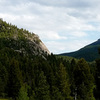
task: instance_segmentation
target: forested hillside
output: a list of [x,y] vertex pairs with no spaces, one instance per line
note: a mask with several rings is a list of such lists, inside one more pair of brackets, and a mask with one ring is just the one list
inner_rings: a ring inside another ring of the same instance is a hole
[[56,59],[54,55],[48,56],[47,55],[46,60],[40,57],[36,56],[31,57],[27,56],[25,56],[22,54],[14,51],[7,48],[0,50],[0,95],[1,98],[6,98],[6,97],[19,100],[74,100],[74,98],[77,98],[77,100],[94,100],[93,89],[94,91],[95,83],[93,74],[96,72],[92,71],[92,67],[90,67],[84,59],[80,59],[78,63],[75,62],[75,60],[72,60],[71,63],[65,61],[61,59]]
[[[99,83],[100,85],[100,80],[99,75],[100,77],[100,71],[99,67],[100,65],[100,61],[99,59],[97,60],[93,63],[88,63],[83,59],[79,59],[78,61],[74,60],[74,58],[69,61],[69,60],[57,57],[52,54],[50,55],[48,50],[46,49],[48,48],[42,48],[45,46],[40,46],[40,44],[41,40],[39,38],[35,40],[30,40],[29,36],[31,35],[31,37],[34,35],[23,29],[19,29],[16,27],[1,20],[0,29],[0,100],[2,100],[7,97],[7,100],[99,100],[100,98],[100,88]],[[30,35],[27,37],[28,33]],[[33,38],[30,39],[34,39],[34,36]]]
[[41,40],[39,39],[38,35],[34,34],[35,33],[30,33],[30,32],[22,28],[22,29],[17,28],[17,26],[9,24],[2,20],[0,20],[0,43],[1,43],[0,47],[1,49],[6,47],[14,50],[18,52],[22,52],[26,55],[39,55],[50,54],[49,50],[48,50]]
[[100,58],[98,51],[98,48],[100,48],[100,39],[97,40],[97,41],[86,46],[77,51],[69,53],[64,53],[59,55],[74,57],[80,59],[80,58],[84,58],[85,60],[90,62],[96,60],[94,59]]

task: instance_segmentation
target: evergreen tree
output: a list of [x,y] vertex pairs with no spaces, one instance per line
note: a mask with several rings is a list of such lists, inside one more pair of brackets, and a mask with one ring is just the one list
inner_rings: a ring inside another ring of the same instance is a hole
[[69,76],[70,76],[71,90],[71,94],[74,98],[75,92],[75,83],[74,74],[74,70],[76,66],[76,63],[74,59],[72,59],[70,66],[69,74],[70,72]]
[[18,96],[18,93],[22,83],[22,78],[21,73],[19,68],[19,64],[18,61],[17,61],[13,58],[10,63],[9,75],[8,84],[8,95],[9,97],[13,97],[14,98]]
[[[95,96],[97,100],[99,100],[100,98],[100,59],[97,59],[96,62],[96,76],[95,74],[96,85]],[[98,50],[100,55],[100,48]]]
[[6,69],[5,66],[3,66],[0,62],[0,96],[4,97],[5,95],[5,91],[7,83],[8,78],[8,74]]
[[69,81],[69,77],[63,64],[61,62],[59,67],[58,74],[58,86],[60,91],[62,95],[65,99],[66,100],[71,100],[72,99],[70,95],[71,92],[70,87]]
[[[26,86],[24,85],[22,85],[19,91],[18,95],[17,100],[29,100],[29,99]],[[34,99],[33,98],[33,100],[34,100]]]
[[29,100],[36,100],[36,96],[34,91],[32,91],[32,95],[31,95]]
[[90,70],[89,66],[85,60],[84,59],[80,59],[76,67],[75,66],[74,75],[76,88],[75,89],[75,98],[77,98],[77,100],[95,100],[94,96],[93,95],[93,90],[95,86],[94,84],[94,80],[93,76],[90,72]]
[[52,88],[52,94],[51,92],[52,97],[51,95],[51,100],[65,100],[65,99],[62,95],[58,88],[59,87],[54,86],[50,87]]
[[42,70],[39,74],[37,83],[36,92],[36,96],[37,100],[51,100],[50,97],[49,84],[47,83],[46,76],[45,76],[43,71]]

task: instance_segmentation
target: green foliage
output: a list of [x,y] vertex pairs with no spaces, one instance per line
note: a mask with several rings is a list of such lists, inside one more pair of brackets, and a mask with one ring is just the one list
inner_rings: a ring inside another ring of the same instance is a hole
[[[11,98],[11,100],[62,100],[72,100],[77,97],[77,100],[94,100],[93,91],[95,86],[94,83],[94,77],[96,77],[96,86],[99,88],[95,90],[95,93],[99,93],[98,94],[94,96],[100,99],[100,98],[96,96],[100,93],[99,84],[100,84],[99,77],[100,73],[99,72],[100,60],[96,61],[97,66],[94,65],[96,64],[91,63],[89,67],[88,63],[83,59],[77,60],[72,58],[66,57],[57,57],[52,54],[51,55],[47,55],[43,52],[37,47],[35,46],[37,45],[38,45],[40,41],[37,35],[32,34],[26,30],[22,29],[19,29],[15,26],[7,23],[1,20],[0,21],[0,97],[3,98]],[[42,52],[42,54],[38,56],[39,52]],[[33,54],[37,53],[37,56]],[[34,43],[38,43],[35,45]]]
[[29,99],[26,86],[24,85],[22,86],[21,87],[18,94],[17,100],[29,100]]
[[36,92],[32,91],[32,95],[30,96],[30,100],[36,100],[35,97],[36,99],[35,93]]
[[37,100],[51,100],[50,97],[49,91],[50,93],[49,89],[49,85],[48,85],[46,80],[46,76],[44,76],[44,72],[42,71],[41,71],[38,78],[37,83],[36,94]]
[[65,100],[68,99],[66,100],[70,100],[70,94],[71,90],[70,92],[69,78],[64,66],[61,62],[60,64],[58,74],[58,82],[59,84],[58,85],[60,90],[62,94],[65,98]]
[[80,100],[95,100],[93,96],[93,90],[95,86],[94,83],[94,79],[91,73],[90,74],[90,69],[88,64],[87,63],[84,59],[80,59],[74,71],[75,83],[77,90],[77,99]]
[[1,100],[10,100],[8,99],[0,99]]
[[[100,59],[97,59],[96,62],[96,70],[95,77],[96,83],[95,96],[97,100],[99,100],[100,98]],[[100,53],[100,49],[98,49],[99,51],[99,55]]]
[[60,55],[56,55],[56,58],[60,59],[58,58],[60,58],[67,61],[71,62],[73,59],[77,62],[78,62],[78,59],[76,59],[73,57]]
[[19,64],[14,58],[12,59],[11,60],[9,67],[9,73],[8,86],[8,94],[9,96],[14,98],[14,97],[18,96],[18,92],[21,86],[22,81],[21,76],[22,78],[21,73],[19,68]]
[[100,58],[99,54],[98,53],[98,49],[100,46],[100,40],[97,41],[91,44],[84,47],[77,51],[69,53],[64,53],[60,55],[67,56],[74,57],[78,59],[83,58],[87,61],[91,62],[98,58]]
[[58,87],[54,86],[52,86],[52,93],[51,100],[64,100],[64,98],[61,93],[61,92]]
[[[0,67],[1,70],[2,68],[5,72],[6,73],[7,72],[8,74],[4,74],[3,72],[0,76],[3,76],[7,82],[6,81],[3,90],[7,97],[18,98],[25,92],[29,98],[31,100],[56,100],[71,100],[75,97],[74,92],[77,86],[78,100],[80,97],[80,100],[83,99],[82,95],[83,95],[88,98],[88,97],[90,97],[93,98],[93,93],[94,85],[93,76],[91,73],[90,67],[88,65],[85,60],[79,60],[79,62],[75,62],[75,60],[73,60],[70,62],[67,61],[60,58],[57,58],[53,55],[47,57],[46,60],[40,57],[36,56],[26,56],[22,53],[17,52],[11,49],[6,48],[1,50],[0,51],[0,62],[2,67]],[[24,83],[28,86],[27,91],[28,92],[22,90],[24,89],[21,89]],[[3,86],[1,81],[1,86]],[[94,100],[92,99],[91,99],[89,98],[89,100]],[[6,79],[7,77],[7,81]]]
[[3,66],[0,62],[0,96],[5,97],[5,91],[7,83],[8,78],[8,74],[6,69],[5,66]]

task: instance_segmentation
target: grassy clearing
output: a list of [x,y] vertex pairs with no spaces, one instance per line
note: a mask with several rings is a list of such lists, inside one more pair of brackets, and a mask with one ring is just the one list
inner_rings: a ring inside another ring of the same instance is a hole
[[1,100],[10,100],[8,99],[0,99]]

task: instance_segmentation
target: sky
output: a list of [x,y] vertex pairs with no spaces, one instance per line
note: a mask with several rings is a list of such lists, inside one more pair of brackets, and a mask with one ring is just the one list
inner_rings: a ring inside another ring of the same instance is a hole
[[55,54],[56,54],[75,51],[99,39],[100,37],[100,0],[0,0],[0,18],[4,18],[2,19],[7,22],[17,26],[19,28],[21,28],[29,30],[29,31],[34,33],[37,34],[47,47],[49,50],[51,52]]

